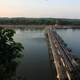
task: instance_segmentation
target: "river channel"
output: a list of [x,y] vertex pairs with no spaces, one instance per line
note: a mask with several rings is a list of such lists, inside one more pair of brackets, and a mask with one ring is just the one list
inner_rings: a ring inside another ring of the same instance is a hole
[[16,77],[21,77],[25,79],[23,80],[55,80],[55,70],[53,67],[53,71],[51,68],[49,59],[48,48],[46,38],[43,31],[30,31],[22,30],[24,31],[20,30],[16,30],[16,34],[14,36],[15,41],[20,42],[21,42],[24,47],[23,54],[24,56],[22,58],[20,63],[16,69]]

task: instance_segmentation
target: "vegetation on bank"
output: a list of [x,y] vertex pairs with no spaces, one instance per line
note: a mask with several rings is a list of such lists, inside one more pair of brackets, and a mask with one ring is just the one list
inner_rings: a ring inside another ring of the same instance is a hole
[[0,24],[3,25],[50,25],[51,24],[52,25],[58,23],[56,24],[65,25],[80,25],[80,19],[67,19],[53,18],[0,18]]
[[15,31],[11,29],[0,28],[0,80],[13,80],[12,77],[14,74],[15,76],[15,71],[18,64],[18,62],[22,56],[22,50],[24,49],[21,43],[15,42],[13,38]]

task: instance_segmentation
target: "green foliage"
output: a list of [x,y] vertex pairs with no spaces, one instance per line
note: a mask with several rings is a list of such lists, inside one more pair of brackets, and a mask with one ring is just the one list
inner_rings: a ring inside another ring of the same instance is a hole
[[4,24],[9,25],[39,25],[46,24],[44,25],[51,24],[55,24],[55,19],[53,18],[0,18],[0,24],[2,25],[6,25]]
[[15,31],[10,29],[6,29],[0,28],[0,58],[2,61],[0,61],[0,65],[3,60],[3,62],[12,61],[10,60],[14,59],[21,56],[21,52],[23,49],[23,45],[22,47],[21,43],[19,43],[15,42],[13,38]]
[[27,18],[21,17],[23,18],[0,18],[0,25],[51,25],[56,24],[56,20],[57,22],[57,24],[64,25],[80,25],[80,19],[72,19],[58,18]]
[[14,72],[16,68],[17,64],[18,66],[17,59],[21,58],[22,54],[21,54],[23,49],[24,49],[21,43],[19,43],[15,42],[13,38],[15,31],[11,29],[8,29],[0,28],[0,80],[11,80],[11,76],[16,73],[14,73]]

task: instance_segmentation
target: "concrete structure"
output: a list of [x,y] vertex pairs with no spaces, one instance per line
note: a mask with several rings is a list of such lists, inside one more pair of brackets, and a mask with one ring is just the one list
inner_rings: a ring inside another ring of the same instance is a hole
[[65,46],[64,44],[65,44],[62,39],[56,32],[54,29],[53,31],[51,27],[47,29],[49,30],[47,32],[49,33],[47,33],[50,45],[52,52],[52,53],[54,60],[55,65],[57,73],[57,79],[60,80],[80,80],[80,72],[75,68],[78,66],[77,63],[74,58],[70,55],[72,53],[70,52],[69,51]]

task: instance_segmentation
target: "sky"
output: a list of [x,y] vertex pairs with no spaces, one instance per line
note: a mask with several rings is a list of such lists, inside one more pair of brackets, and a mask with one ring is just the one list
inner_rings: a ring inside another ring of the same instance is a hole
[[28,17],[32,18],[30,17],[35,18],[45,17],[54,18],[73,18],[80,19],[80,0],[0,0],[0,17]]

